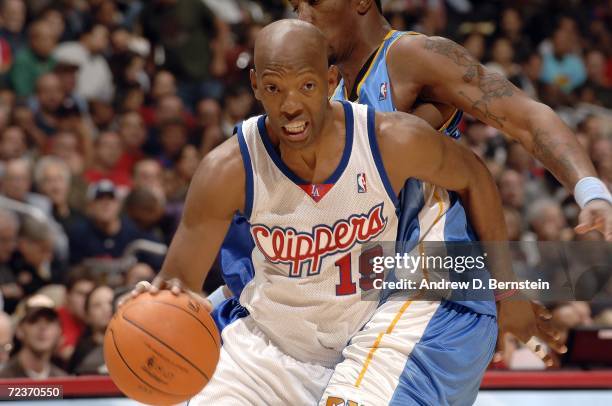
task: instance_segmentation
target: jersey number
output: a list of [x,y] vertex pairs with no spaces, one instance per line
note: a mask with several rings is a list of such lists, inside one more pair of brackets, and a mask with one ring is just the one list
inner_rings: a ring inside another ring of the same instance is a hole
[[[377,245],[361,253],[359,260],[359,271],[360,275],[359,282],[359,286],[362,291],[366,291],[372,289],[373,285],[373,281],[377,278],[382,278],[382,274],[377,274],[373,272],[373,266],[372,262],[373,258],[384,255],[381,245]],[[349,252],[334,263],[339,268],[339,284],[336,285],[336,295],[341,296],[355,294],[357,290],[356,283],[352,281],[351,253]]]

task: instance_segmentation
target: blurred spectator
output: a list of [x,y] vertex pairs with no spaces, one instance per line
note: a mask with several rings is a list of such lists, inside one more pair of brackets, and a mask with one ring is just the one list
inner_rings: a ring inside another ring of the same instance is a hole
[[26,6],[23,0],[4,0],[0,6],[0,37],[4,39],[9,43],[12,55],[16,55],[22,47],[26,46],[26,37],[24,31],[24,25],[26,18]]
[[84,174],[85,179],[90,183],[94,183],[104,179],[110,179],[118,188],[126,189],[131,186],[131,182],[130,175],[126,167],[120,167],[120,160],[123,154],[123,144],[119,135],[114,132],[104,132],[99,135],[94,144],[94,160],[90,169],[86,170]]
[[144,187],[138,187],[131,190],[124,202],[125,211],[127,215],[135,224],[141,230],[156,236],[161,241],[166,240],[162,230],[157,227],[159,222],[164,214],[164,202],[156,193],[149,189]]
[[145,188],[150,190],[157,194],[161,198],[165,197],[163,185],[163,169],[158,161],[151,159],[144,159],[139,161],[134,165],[133,176],[133,184],[134,188]]
[[552,52],[546,52],[542,55],[543,59],[541,78],[545,83],[555,85],[568,94],[586,81],[586,73],[584,64],[581,58],[577,55],[573,53],[573,46],[572,35],[565,30],[560,28],[555,31],[552,38],[553,46]]
[[132,221],[125,217],[120,217],[120,203],[115,186],[110,180],[102,180],[90,186],[88,193],[88,207],[86,220],[75,225],[69,234],[71,250],[71,262],[75,264],[86,258],[117,258],[121,257],[129,243],[138,239],[147,239],[155,241],[155,238],[138,230]]
[[46,134],[37,126],[34,111],[25,102],[19,102],[13,107],[12,116],[13,124],[21,128],[24,132],[28,141],[28,145],[31,145],[32,152],[37,152],[35,148],[42,149],[47,138]]
[[204,97],[211,97],[220,98],[222,89],[218,81],[211,80],[216,76],[221,76],[225,71],[225,62],[223,50],[223,40],[220,36],[227,31],[225,24],[218,20],[208,7],[201,0],[154,0],[146,2],[141,15],[141,22],[144,34],[152,43],[155,50],[164,50],[163,66],[175,75],[178,80],[179,93],[187,106],[193,108],[198,100]]
[[19,286],[25,296],[35,293],[39,289],[51,282],[52,275],[51,270],[51,263],[53,259],[53,253],[54,235],[49,225],[28,216],[23,218],[20,228],[18,240],[18,251],[11,262],[10,269],[10,276]]
[[528,36],[524,35],[523,30],[523,19],[520,12],[517,8],[510,7],[503,10],[501,14],[500,29],[500,34],[508,40],[511,47],[515,53],[516,58],[520,60],[524,60],[532,49],[531,41]]
[[40,76],[36,83],[36,95],[32,103],[32,110],[34,113],[35,124],[37,128],[43,131],[47,136],[51,136],[57,131],[59,122],[59,111],[64,101],[64,95],[59,77],[54,73],[48,73]]
[[86,321],[85,302],[86,298],[95,286],[95,280],[86,267],[76,267],[68,276],[66,284],[66,297],[64,305],[59,308],[58,312],[62,328],[62,341],[58,352],[61,359],[66,362],[70,360],[74,351],[78,341],[85,331],[86,325]]
[[2,310],[12,313],[17,303],[23,296],[23,289],[15,280],[11,267],[18,241],[19,223],[19,218],[13,213],[0,207],[0,292],[4,302]]
[[13,347],[14,332],[13,329],[12,321],[9,315],[0,309],[0,372],[8,361]]
[[97,99],[93,99],[89,101],[89,109],[91,120],[98,132],[98,133],[106,131],[114,131],[115,125],[115,111],[113,106],[111,102],[109,102]]
[[142,118],[136,111],[128,111],[121,116],[119,120],[119,125],[118,132],[121,138],[123,146],[123,152],[118,165],[124,171],[131,173],[136,162],[144,158],[143,146],[146,140],[147,136],[146,128]]
[[504,217],[508,232],[508,241],[520,241],[523,230],[523,228],[520,213],[516,209],[509,207],[504,207]]
[[55,52],[55,58],[65,63],[70,63],[79,66],[76,88],[76,94],[86,100],[90,100],[94,99],[106,102],[112,101],[114,93],[113,78],[111,71],[106,60],[102,54],[108,48],[109,42],[109,33],[107,28],[100,24],[92,24],[84,29],[81,34],[78,42],[67,42],[60,45]]
[[32,170],[30,160],[23,158],[10,160],[6,163],[1,183],[1,190],[3,195],[9,198],[32,206],[40,210],[44,214],[50,216],[52,212],[51,202],[46,196],[31,192],[32,184]]
[[185,194],[191,180],[197,169],[201,159],[201,157],[197,149],[192,145],[186,145],[181,150],[178,156],[178,158],[175,164],[175,171],[182,185],[185,189]]
[[48,156],[42,158],[36,165],[34,177],[37,189],[49,198],[53,206],[52,213],[54,218],[63,228],[67,232],[76,222],[84,220],[83,214],[71,206],[69,202],[69,196],[71,181],[71,176],[70,169],[66,163],[58,157]]
[[20,350],[11,358],[0,372],[0,378],[21,378],[44,379],[68,375],[67,373],[51,363],[51,358],[61,338],[61,328],[57,312],[51,299],[43,295],[34,295],[25,302],[23,314],[19,319],[16,331],[16,336],[21,345]]
[[252,110],[255,102],[251,89],[244,86],[235,86],[237,87],[232,87],[227,90],[223,103],[222,129],[226,139],[232,136],[236,125],[248,117]]
[[606,58],[603,52],[599,50],[592,50],[587,53],[586,58],[587,81],[586,86],[591,87],[593,90],[595,98],[604,106],[608,108],[612,108],[612,83],[609,78],[606,77]]
[[528,221],[536,236],[536,241],[553,241],[570,240],[573,235],[570,230],[564,230],[566,227],[566,221],[560,206],[557,202],[547,199],[540,199],[531,204],[528,210],[527,217]]
[[84,333],[78,341],[72,357],[69,364],[69,371],[78,375],[87,374],[104,374],[108,373],[105,367],[103,351],[104,334],[113,314],[113,309],[112,305],[114,293],[110,287],[103,285],[93,288],[85,298],[85,314],[87,322],[87,326]]
[[[139,110],[147,127],[155,125],[156,121],[156,110],[160,104],[162,99],[169,97],[175,97],[177,93],[176,80],[173,74],[166,70],[159,70],[153,77],[153,84],[149,96],[146,101],[146,105]],[[175,101],[175,105],[183,106],[179,98],[179,102]],[[175,111],[173,115],[178,115]]]
[[147,264],[143,263],[137,263],[128,269],[125,275],[125,286],[134,287],[139,281],[146,281],[150,282],[154,279],[155,275],[155,271]]
[[222,113],[220,104],[215,99],[203,99],[196,105],[196,127],[193,133],[194,134],[194,138],[198,143],[200,147],[200,153],[204,156],[214,148],[220,144],[225,140],[221,128],[221,119]]
[[540,73],[542,69],[542,58],[540,54],[535,52],[527,56],[522,62],[521,68],[519,72],[509,78],[511,82],[521,89],[533,99],[540,100],[540,93],[544,84],[540,79]]
[[161,153],[158,159],[164,167],[169,168],[173,167],[174,163],[178,158],[183,148],[187,143],[188,139],[188,135],[186,127],[181,119],[171,119],[161,124],[160,131],[160,135]]
[[23,157],[27,151],[27,144],[26,135],[20,127],[12,126],[5,129],[0,134],[0,161],[7,161]]
[[479,61],[483,61],[485,53],[485,39],[483,35],[479,33],[475,32],[468,35],[465,39],[462,44],[470,54],[474,58]]
[[49,26],[51,30],[52,34],[56,39],[61,40],[65,29],[65,23],[60,9],[52,6],[51,6],[44,9],[39,15],[39,19],[46,22]]
[[63,131],[56,134],[50,142],[50,154],[63,160],[68,166],[73,176],[77,176],[82,174],[87,163],[87,159],[81,145],[77,134],[72,131]]
[[520,71],[520,67],[514,63],[515,59],[514,50],[509,39],[501,37],[494,41],[492,48],[492,60],[486,64],[487,68],[497,72],[507,78],[517,75]]
[[524,214],[525,204],[525,181],[523,176],[514,170],[508,169],[503,171],[498,181],[498,187],[500,192],[502,203],[506,206],[516,209],[522,214]]
[[41,20],[30,25],[28,33],[29,42],[29,46],[24,48],[16,54],[13,66],[10,73],[12,86],[18,96],[28,96],[32,93],[38,77],[45,73],[49,72],[54,68],[56,61],[52,55],[57,43],[57,39],[53,34],[52,30],[48,23]]
[[70,101],[75,106],[80,114],[88,113],[88,106],[87,101],[76,92],[77,88],[77,75],[79,71],[79,65],[75,62],[69,59],[65,60],[59,59],[53,72],[56,74],[60,82],[62,92],[63,92],[66,101]]

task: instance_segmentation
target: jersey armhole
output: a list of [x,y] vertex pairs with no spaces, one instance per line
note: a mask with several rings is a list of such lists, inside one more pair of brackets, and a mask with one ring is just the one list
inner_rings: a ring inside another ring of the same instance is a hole
[[369,144],[373,159],[382,182],[389,197],[394,204],[396,208],[399,206],[399,199],[395,194],[393,188],[386,172],[380,152],[376,135],[375,118],[375,110],[369,106],[367,108],[367,127]]
[[245,171],[246,188],[245,193],[245,198],[244,217],[250,221],[253,206],[254,196],[254,184],[252,163],[248,148],[242,129],[242,124],[237,126],[237,136],[241,155]]

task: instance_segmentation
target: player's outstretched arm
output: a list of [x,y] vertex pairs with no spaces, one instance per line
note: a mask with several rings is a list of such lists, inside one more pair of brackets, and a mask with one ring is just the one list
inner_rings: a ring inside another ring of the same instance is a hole
[[[598,176],[586,153],[570,130],[551,108],[530,98],[500,74],[487,69],[471,56],[467,50],[450,40],[439,37],[411,36],[402,38],[389,50],[389,72],[394,84],[394,98],[400,111],[413,102],[413,95],[417,93],[425,100],[452,104],[519,141],[529,152],[545,165],[568,190],[576,193],[577,201],[584,207],[577,232],[585,232],[595,228],[603,233],[605,238],[612,241],[612,205],[601,198],[590,200],[594,189],[599,190],[595,194],[609,200],[610,196],[604,185],[592,179],[582,183],[582,188],[576,186],[581,179]],[[415,90],[413,83],[418,83],[422,86]],[[581,189],[586,195],[583,199]]]
[[159,289],[171,289],[175,294],[184,289],[200,294],[204,280],[218,252],[229,227],[233,214],[238,210],[243,210],[245,195],[245,173],[237,138],[233,137],[205,156],[201,162],[190,184],[181,221],[170,246],[160,273],[153,282],[152,286],[140,285],[134,290],[133,295],[149,289],[153,294]]

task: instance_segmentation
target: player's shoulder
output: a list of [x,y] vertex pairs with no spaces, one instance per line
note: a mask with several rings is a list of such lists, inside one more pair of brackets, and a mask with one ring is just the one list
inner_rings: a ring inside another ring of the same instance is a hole
[[190,184],[187,199],[187,205],[190,222],[202,216],[201,212],[207,211],[209,215],[222,217],[228,215],[236,210],[241,210],[244,204],[245,174],[244,166],[237,137],[234,135],[210,152],[202,159]]
[[375,115],[375,126],[377,139],[381,150],[389,148],[393,149],[402,145],[406,145],[417,141],[418,134],[425,128],[429,127],[428,123],[413,114],[398,111],[394,112],[377,112]]
[[422,51],[426,42],[430,37],[420,33],[412,32],[405,32],[394,40],[389,46],[387,53],[387,60],[392,61],[396,59],[413,59],[411,56]]
[[438,36],[428,36],[423,34],[411,35],[408,33],[398,38],[390,47],[387,54],[387,61],[398,66],[408,66],[412,69],[416,66],[421,66],[426,67],[431,63],[438,63],[436,56],[451,56],[460,53],[462,54],[467,52],[461,46],[450,39]]

